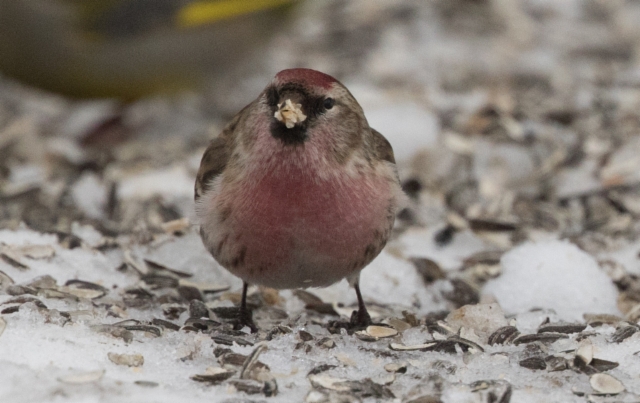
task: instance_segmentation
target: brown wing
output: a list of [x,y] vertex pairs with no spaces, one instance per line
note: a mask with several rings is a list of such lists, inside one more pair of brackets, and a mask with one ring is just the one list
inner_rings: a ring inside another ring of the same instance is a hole
[[225,127],[220,135],[212,140],[203,155],[199,169],[196,177],[195,188],[195,200],[197,201],[202,194],[207,191],[213,179],[222,173],[226,167],[230,157],[234,137],[234,132],[244,109],[235,116]]
[[198,200],[201,195],[208,190],[211,182],[215,177],[222,173],[226,166],[229,158],[230,152],[227,139],[221,135],[211,141],[202,158],[199,170],[198,171],[195,184],[195,200]]
[[195,200],[197,201],[202,194],[207,191],[213,179],[222,173],[226,167],[233,150],[236,134],[236,126],[242,125],[247,115],[247,111],[258,102],[260,98],[244,107],[241,111],[237,113],[229,123],[225,127],[219,136],[211,141],[204,154],[197,174],[195,185]]
[[376,157],[381,160],[389,162],[395,164],[395,160],[393,150],[391,145],[387,139],[381,134],[377,131],[371,128],[372,140],[373,146]]

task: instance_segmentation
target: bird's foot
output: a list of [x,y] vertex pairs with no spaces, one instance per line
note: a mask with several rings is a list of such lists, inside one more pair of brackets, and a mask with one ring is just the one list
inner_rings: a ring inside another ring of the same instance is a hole
[[373,323],[372,322],[371,317],[366,309],[361,308],[356,311],[353,311],[349,323],[352,328],[365,328]]
[[326,326],[330,333],[335,334],[340,334],[341,330],[342,329],[346,330],[347,334],[352,335],[356,331],[362,330],[373,323],[368,313],[365,308],[365,311],[358,310],[354,310],[349,321],[343,320],[329,321]]
[[256,333],[258,329],[253,321],[252,316],[252,310],[247,308],[237,307],[217,307],[210,310],[220,319],[227,324],[230,324],[234,330],[240,330],[246,326],[250,328],[252,333]]
[[232,322],[234,330],[240,330],[246,326],[250,328],[251,333],[257,333],[258,329],[252,318],[252,311],[248,309],[244,308],[238,308],[238,312],[236,317]]

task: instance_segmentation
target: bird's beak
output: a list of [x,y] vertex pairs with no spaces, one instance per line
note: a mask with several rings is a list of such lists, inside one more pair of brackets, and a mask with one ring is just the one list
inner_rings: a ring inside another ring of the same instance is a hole
[[274,116],[277,120],[285,124],[288,129],[292,128],[297,124],[305,121],[307,117],[302,111],[302,105],[297,103],[293,103],[290,98],[285,100],[287,101],[278,104],[278,110],[275,112]]

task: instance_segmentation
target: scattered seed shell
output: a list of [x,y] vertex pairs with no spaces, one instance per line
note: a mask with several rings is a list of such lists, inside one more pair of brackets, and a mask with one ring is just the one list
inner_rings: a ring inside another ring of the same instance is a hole
[[141,380],[139,380],[134,382],[134,384],[135,384],[142,387],[147,387],[151,388],[154,387],[158,387],[159,385],[157,382]]
[[171,330],[175,331],[179,331],[181,327],[169,321],[157,318],[154,318],[151,323],[156,326],[162,327],[162,328]]
[[633,335],[640,330],[638,327],[630,325],[623,325],[617,329],[611,338],[611,342],[618,343],[622,342]]
[[615,368],[619,366],[619,363],[606,360],[597,358],[593,358],[590,364],[593,367],[598,371],[600,372],[604,372]]
[[174,220],[165,222],[161,224],[162,230],[166,232],[171,234],[176,233],[180,233],[186,231],[189,227],[190,224],[188,218],[182,218]]
[[411,328],[412,326],[411,324],[403,320],[396,318],[391,318],[387,321],[390,326],[391,326],[399,332],[402,332],[406,330]]
[[351,390],[348,384],[345,383],[349,380],[323,375],[310,375],[308,378],[313,387],[316,388],[332,390],[340,392],[347,392]]
[[254,344],[246,340],[239,337],[232,336],[223,334],[217,334],[212,336],[212,340],[218,344],[220,344],[232,346],[234,342],[240,346],[253,346]]
[[38,260],[39,259],[47,259],[55,256],[55,249],[50,245],[26,245],[15,248],[23,255],[32,259]]
[[198,382],[203,382],[208,383],[214,385],[218,384],[228,379],[234,375],[235,371],[222,368],[218,367],[210,367],[206,369],[204,374],[200,374],[192,376],[191,379]]
[[533,370],[543,370],[547,369],[547,364],[543,358],[541,357],[530,357],[519,361],[519,365],[522,367],[527,368]]
[[368,326],[365,331],[368,335],[377,339],[382,338],[392,337],[397,335],[398,331],[393,328],[389,327],[379,326]]
[[231,287],[230,285],[213,283],[204,283],[194,282],[180,278],[178,281],[179,286],[193,287],[199,289],[203,293],[207,294],[212,293],[217,293],[229,290]]
[[525,343],[529,343],[539,341],[545,343],[551,343],[559,339],[564,338],[568,338],[567,334],[559,333],[539,333],[535,334],[520,335],[513,340],[513,344],[517,345]]
[[488,339],[488,344],[492,346],[498,344],[507,344],[512,343],[514,339],[520,335],[520,334],[516,327],[512,326],[505,326],[498,329],[491,334]]
[[25,271],[29,269],[29,266],[21,261],[19,256],[14,253],[10,251],[5,249],[0,255],[0,259],[11,266],[21,271]]
[[0,270],[0,289],[2,289],[14,284],[15,283],[13,279],[5,273],[4,272]]
[[405,345],[398,343],[391,343],[389,346],[391,350],[398,351],[408,351],[425,350],[430,348],[436,345],[438,343],[434,342],[429,342],[431,343],[427,343],[415,345]]
[[94,382],[100,380],[104,376],[105,372],[104,370],[99,370],[97,371],[93,371],[73,374],[60,377],[57,379],[61,382],[69,384],[84,384]]
[[580,343],[580,345],[576,351],[576,358],[580,358],[584,365],[589,365],[593,358],[593,346],[590,341],[586,340]]
[[544,359],[547,367],[546,369],[550,372],[563,371],[569,368],[569,363],[566,358],[557,356],[549,356]]
[[144,363],[144,357],[139,354],[120,354],[109,352],[108,355],[109,360],[115,364],[119,365],[123,365],[131,367],[141,367]]
[[587,326],[586,324],[552,323],[554,324],[546,324],[539,327],[538,333],[560,333],[569,334],[582,332]]
[[6,322],[1,316],[0,318],[0,335],[1,337],[3,333],[6,328],[7,323]]
[[384,365],[384,369],[388,372],[397,373],[406,373],[407,369],[407,364],[391,363]]
[[625,389],[622,383],[618,380],[612,376],[607,374],[598,373],[591,376],[590,379],[590,384],[594,391],[600,394],[614,395],[623,392]]

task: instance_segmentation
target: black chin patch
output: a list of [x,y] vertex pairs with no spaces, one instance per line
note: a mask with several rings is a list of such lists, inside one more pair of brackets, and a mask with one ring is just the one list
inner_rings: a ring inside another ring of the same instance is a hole
[[284,123],[274,119],[271,124],[270,128],[272,136],[282,141],[286,145],[292,145],[301,144],[305,142],[308,137],[307,134],[307,127],[306,122],[304,122],[297,124],[292,128],[287,128]]

